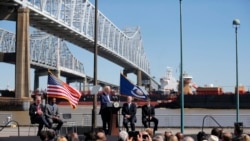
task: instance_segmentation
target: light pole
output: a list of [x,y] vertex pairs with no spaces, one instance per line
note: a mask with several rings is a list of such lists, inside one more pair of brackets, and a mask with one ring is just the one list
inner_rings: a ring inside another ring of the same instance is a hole
[[[97,85],[97,58],[98,52],[97,43],[98,23],[98,0],[95,0],[95,14],[94,29],[94,77],[93,75],[94,79],[94,86]],[[97,105],[97,94],[94,94],[93,103],[92,118],[92,131],[94,131],[96,127],[96,115],[97,111],[96,113]]]
[[235,29],[235,35],[236,39],[235,37],[236,43],[236,122],[239,122],[239,96],[238,81],[238,52],[237,37],[237,32],[238,28],[240,25],[240,20],[238,19],[234,19],[233,21],[233,25]]
[[180,88],[181,94],[180,92],[181,98],[180,102],[181,106],[181,132],[184,133],[184,99],[183,84],[183,56],[182,41],[182,0],[180,0],[180,82],[179,86],[180,84]]

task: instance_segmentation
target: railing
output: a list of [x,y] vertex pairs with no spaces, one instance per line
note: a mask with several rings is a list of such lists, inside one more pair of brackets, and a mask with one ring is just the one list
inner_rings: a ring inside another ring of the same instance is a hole
[[[217,126],[232,128],[234,127],[235,118],[235,114],[219,115],[220,114],[213,115],[193,114],[186,114],[184,117],[184,123],[185,127],[219,127]],[[177,128],[180,127],[180,115],[171,115],[165,114],[156,114],[157,119],[158,117],[159,123],[158,127],[161,128],[169,127],[173,127]],[[72,114],[72,119],[70,120],[76,121],[77,125],[80,126],[87,126],[85,127],[91,126],[92,115],[91,114],[73,113]],[[244,127],[250,127],[250,114],[242,114],[241,117],[241,122],[245,123],[244,124]],[[137,114],[137,121],[136,126],[139,127],[143,127],[141,119],[141,114]],[[102,126],[102,122],[101,117],[98,113],[97,118],[97,126],[100,127]],[[122,128],[123,116],[119,114],[118,119],[120,128],[121,126]],[[203,118],[207,116],[214,117],[212,118]]]
[[20,136],[20,132],[19,123],[17,121],[13,120],[12,119],[12,114],[8,113],[0,113],[0,122],[1,120],[0,127],[0,132],[5,128],[10,126],[14,124],[17,126],[18,132],[18,136]]
[[205,120],[209,117],[211,119],[221,128],[223,128],[217,121],[214,117],[210,115],[205,115],[207,116],[204,116],[202,124],[202,130],[203,132]]
[[0,113],[0,126],[5,125],[7,123],[12,120],[12,114],[10,113]]

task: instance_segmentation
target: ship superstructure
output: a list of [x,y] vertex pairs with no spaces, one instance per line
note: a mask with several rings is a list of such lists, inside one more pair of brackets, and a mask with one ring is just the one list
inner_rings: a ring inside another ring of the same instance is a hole
[[175,78],[172,73],[172,68],[168,67],[167,68],[166,75],[160,78],[160,83],[161,85],[160,90],[164,92],[164,94],[170,94],[172,92],[177,92],[178,90],[178,82]]

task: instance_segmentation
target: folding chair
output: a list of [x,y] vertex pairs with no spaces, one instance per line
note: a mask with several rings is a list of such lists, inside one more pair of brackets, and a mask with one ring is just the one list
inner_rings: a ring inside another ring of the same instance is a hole
[[36,128],[32,131],[34,131],[34,135],[38,134],[37,133],[38,128],[37,130],[38,126],[39,128],[39,124],[35,123],[30,123],[28,132],[28,136],[30,136],[30,130],[31,126],[33,129],[34,127]]
[[76,122],[74,121],[70,121],[71,118],[72,120],[72,114],[70,113],[64,113],[63,112],[62,117],[64,120],[63,122],[65,123],[62,125],[66,127],[66,134],[68,134],[68,128],[72,128],[73,133],[74,132],[77,132]]

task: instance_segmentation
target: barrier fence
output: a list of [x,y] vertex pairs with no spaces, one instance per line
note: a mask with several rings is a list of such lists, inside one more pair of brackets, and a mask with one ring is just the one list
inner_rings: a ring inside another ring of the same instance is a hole
[[[219,127],[218,124],[222,126],[224,128],[232,128],[234,127],[235,119],[236,118],[235,114],[214,114],[210,115],[200,114],[185,114],[184,119],[184,124],[185,128],[202,128],[206,128]],[[79,135],[83,135],[82,134],[91,130],[92,122],[92,115],[90,114],[76,113],[71,113],[70,118],[64,119],[65,123],[61,131],[62,134],[68,133],[72,131],[73,130],[79,133]],[[159,119],[159,123],[158,127],[161,128],[180,128],[180,115],[176,114],[158,114],[155,116]],[[0,126],[4,125],[10,121],[12,121],[12,114],[10,113],[1,112],[0,115]],[[245,128],[249,128],[250,126],[250,114],[241,114],[240,117],[240,122],[243,122],[243,127]],[[137,130],[142,130],[144,129],[141,121],[141,115],[139,111],[137,115],[137,121],[135,125],[136,125]],[[119,127],[122,131],[124,129],[122,125],[123,120],[123,116],[119,113],[118,118],[119,123]],[[102,127],[102,123],[101,116],[97,114],[97,127]],[[21,134],[28,135],[28,128],[23,128],[20,130]],[[16,129],[14,130],[13,128],[13,135],[16,135]],[[31,129],[31,131],[35,131],[37,127],[35,127]],[[63,117],[63,113],[61,113],[60,117]],[[15,124],[14,122],[12,123],[10,122],[10,124]],[[153,123],[152,122],[151,127],[153,127]],[[36,131],[35,133],[30,133],[36,135]],[[204,119],[204,123],[203,125],[203,121]],[[5,131],[8,129],[4,130]]]
[[[158,126],[159,128],[170,127],[180,127],[180,115],[176,115],[172,114],[171,115],[165,114],[157,114],[156,117],[157,117],[159,121],[159,125]],[[76,113],[71,113],[71,118],[69,119],[62,119],[65,121],[74,121],[77,126],[91,126],[92,122],[92,115],[90,114]],[[184,119],[184,123],[185,127],[200,127],[202,126],[203,118],[207,115],[205,114],[185,114]],[[234,122],[236,121],[236,117],[235,114],[222,114],[224,115],[216,114],[212,114],[214,115],[209,115],[211,116],[223,127],[234,127]],[[7,113],[0,113],[0,125],[5,125],[8,121],[12,120],[12,115],[13,114],[5,112]],[[241,114],[240,117],[240,122],[243,122],[243,126],[246,127],[250,127],[250,114]],[[217,127],[218,125],[210,118],[206,118],[204,122],[204,127]],[[136,126],[138,127],[142,127],[141,114],[137,114],[137,119]],[[97,117],[97,126],[100,127],[102,126],[102,121],[100,116],[99,114],[95,117]],[[122,127],[122,124],[123,118],[121,114],[118,115],[119,126]],[[62,118],[62,114],[61,112],[61,116]]]
[[[180,115],[179,115],[158,114],[157,113],[156,117],[159,121],[159,125],[158,126],[159,128],[172,127],[176,127],[176,128],[180,127]],[[184,117],[184,123],[185,127],[201,127],[203,123],[203,118],[207,115],[203,114],[186,114]],[[236,121],[236,117],[234,114],[230,114],[224,115],[215,114],[213,115],[208,115],[211,116],[223,127],[233,128],[234,126],[234,122]],[[72,118],[67,120],[75,121],[77,126],[91,126],[92,122],[92,116],[91,114],[73,113],[72,114]],[[241,122],[243,122],[244,127],[250,127],[250,114],[243,114],[245,115],[240,115]],[[212,119],[207,117],[204,121],[204,127],[218,127],[217,123]],[[136,127],[143,127],[140,114],[136,114],[137,118]],[[100,127],[102,126],[102,121],[100,115],[97,115],[97,126]],[[122,127],[123,116],[120,113],[118,116],[119,126]]]

